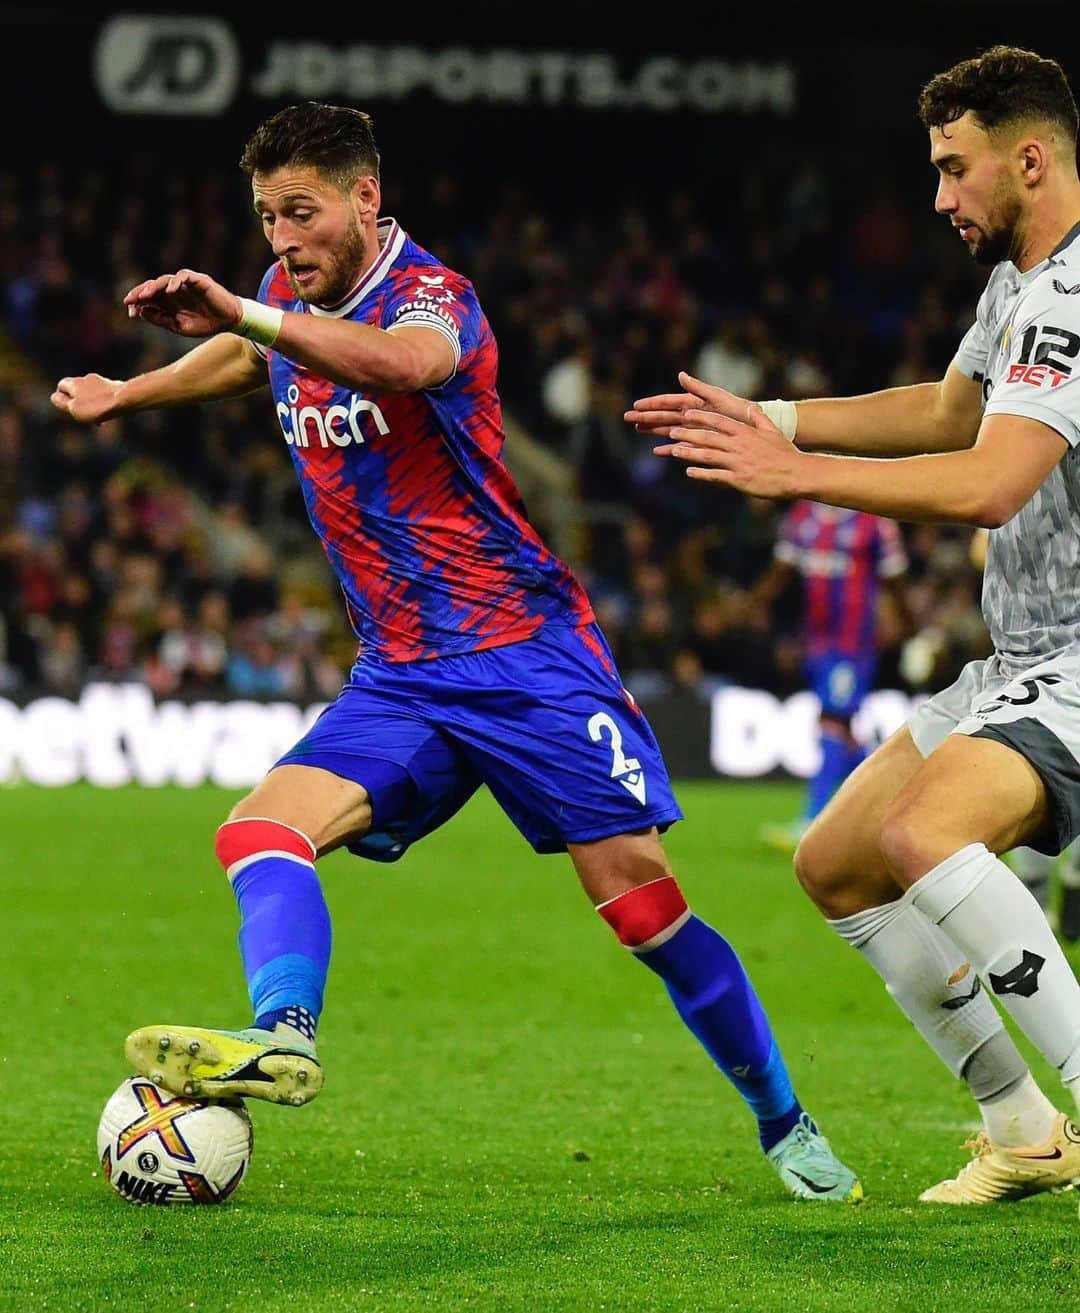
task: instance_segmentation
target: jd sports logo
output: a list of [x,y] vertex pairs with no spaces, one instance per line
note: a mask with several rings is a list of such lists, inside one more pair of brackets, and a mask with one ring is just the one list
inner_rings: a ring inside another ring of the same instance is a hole
[[1080,294],[1080,282],[1070,287],[1064,284],[1056,278],[1052,280],[1052,285],[1055,291],[1064,295],[1073,295]]
[[1045,959],[1037,954],[1025,949],[1020,963],[1009,971],[1001,975],[989,974],[988,978],[994,993],[1000,996],[1015,995],[1022,997],[1031,997],[1038,991],[1038,978],[1041,970],[1045,963]]
[[155,16],[124,16],[110,19],[101,30],[94,55],[94,73],[99,92],[109,108],[125,114],[216,115],[229,107],[239,82],[240,62],[236,42],[229,27],[220,19]]

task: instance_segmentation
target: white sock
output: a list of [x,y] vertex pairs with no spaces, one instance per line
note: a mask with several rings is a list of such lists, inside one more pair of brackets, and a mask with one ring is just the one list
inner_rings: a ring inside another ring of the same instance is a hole
[[[962,1077],[969,1060],[991,1037],[1005,1033],[1002,1019],[982,989],[978,977],[951,940],[904,896],[896,901],[828,923],[870,962],[905,1015],[955,1076]],[[1000,1048],[1002,1075],[998,1087],[988,1086],[992,1095],[1015,1083],[1028,1068],[1010,1041]]]
[[1021,1081],[1002,1094],[979,1104],[985,1130],[993,1143],[1003,1147],[1016,1147],[1042,1144],[1048,1139],[1057,1116],[1057,1110],[1046,1097],[1028,1072]]
[[890,995],[954,1075],[965,1079],[980,1108],[985,1130],[993,1142],[1007,1148],[1045,1142],[1057,1112],[1033,1080],[1026,1065],[974,971],[962,959],[951,939],[912,904],[910,892],[897,901],[829,923],[835,930],[865,956],[884,981]]
[[1080,1097],[1080,987],[1038,903],[1002,862],[981,843],[967,845],[924,875],[905,896],[951,938],[1043,1057],[1056,1068],[1075,1099]]

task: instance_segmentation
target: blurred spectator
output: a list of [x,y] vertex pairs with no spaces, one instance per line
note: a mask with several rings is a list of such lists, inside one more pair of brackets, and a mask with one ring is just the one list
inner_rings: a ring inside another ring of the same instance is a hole
[[53,626],[41,660],[40,675],[43,685],[49,692],[77,698],[81,689],[86,671],[85,654],[79,634],[75,626],[67,621]]
[[581,341],[575,345],[571,353],[557,361],[545,374],[542,385],[542,394],[545,407],[550,417],[562,424],[569,425],[581,422],[590,413],[590,395],[592,379],[592,349],[587,341]]
[[281,696],[286,692],[287,680],[278,662],[278,655],[263,626],[258,622],[249,620],[238,626],[234,633],[234,646],[226,667],[226,686],[229,692],[240,697]]
[[[416,238],[472,276],[500,343],[500,394],[507,412],[578,472],[586,556],[571,563],[582,572],[621,665],[643,688],[703,691],[723,681],[754,683],[783,694],[799,686],[798,598],[780,598],[769,616],[746,593],[770,559],[782,506],[733,494],[707,497],[621,420],[634,397],[674,388],[681,368],[747,397],[860,392],[941,377],[971,316],[983,275],[962,265],[924,214],[925,196],[905,203],[889,180],[870,186],[846,241],[837,237],[839,166],[792,148],[716,196],[680,189],[652,207],[614,195],[605,211],[566,219],[511,182],[497,192],[482,219],[469,211],[457,179],[444,173],[409,201]],[[162,269],[194,264],[252,296],[271,258],[231,164],[210,163],[196,176],[165,166],[149,203],[144,159],[101,170],[55,158],[0,172],[0,267],[6,275],[0,323],[40,376],[0,391],[0,691],[75,690],[82,678],[143,679],[160,695],[332,698],[356,651],[328,571],[310,535],[290,459],[264,394],[212,407],[138,414],[88,430],[65,422],[46,400],[55,376],[90,370],[117,377],[165,364],[191,346],[125,316],[119,300],[132,283]],[[978,609],[978,579],[956,534],[934,526],[905,526],[915,631],[884,671],[916,691],[945,681],[987,642]]]
[[731,318],[722,318],[713,333],[701,348],[693,364],[692,372],[707,383],[722,387],[738,396],[753,399],[761,397],[765,379],[765,369],[759,357],[751,353],[745,345],[745,333],[739,322]]

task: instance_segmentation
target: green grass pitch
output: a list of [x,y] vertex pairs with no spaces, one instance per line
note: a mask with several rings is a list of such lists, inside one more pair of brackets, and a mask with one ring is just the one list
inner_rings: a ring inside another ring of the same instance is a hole
[[[0,795],[3,932],[0,1018],[0,1308],[206,1310],[588,1310],[829,1310],[1006,1313],[1080,1308],[1080,1234],[1075,1193],[991,1209],[935,1210],[914,1203],[919,1189],[959,1168],[974,1107],[902,1019],[865,963],[831,935],[793,883],[785,862],[758,846],[758,825],[793,813],[800,794],[793,786],[692,784],[678,790],[688,819],[669,834],[668,850],[693,907],[727,934],[744,956],[774,1023],[801,1098],[862,1177],[868,1198],[860,1208],[790,1202],[758,1150],[749,1114],[678,1022],[658,982],[624,953],[581,895],[566,858],[534,856],[485,795],[395,866],[375,866],[337,853],[320,866],[335,922],[335,946],[321,1042],[328,1087],[304,1110],[253,1105],[257,1149],[247,1181],[221,1209],[137,1209],[111,1194],[96,1167],[93,1138],[102,1104],[125,1074],[121,1040],[133,1026],[163,1019],[236,1026],[248,1020],[232,897],[212,857],[212,836],[232,797],[216,790],[5,789]],[[1036,1076],[1060,1104],[1055,1075],[1036,1061]]]

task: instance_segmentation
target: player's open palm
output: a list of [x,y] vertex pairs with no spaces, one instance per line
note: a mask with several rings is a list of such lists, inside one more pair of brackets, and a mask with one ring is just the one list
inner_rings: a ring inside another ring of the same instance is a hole
[[638,431],[657,437],[668,437],[672,427],[681,424],[687,411],[694,409],[729,417],[745,418],[749,402],[724,389],[704,382],[681,370],[677,378],[685,390],[681,393],[660,394],[636,400],[633,408],[625,412],[624,417],[627,422],[634,424]]
[[76,421],[83,423],[100,423],[113,417],[121,385],[119,381],[106,378],[96,373],[78,377],[67,377],[60,379],[50,398],[53,405]]
[[154,325],[185,337],[205,337],[234,328],[241,321],[242,309],[239,298],[205,274],[183,268],[173,274],[160,276],[141,283],[131,289],[123,299],[130,317],[137,316]]

